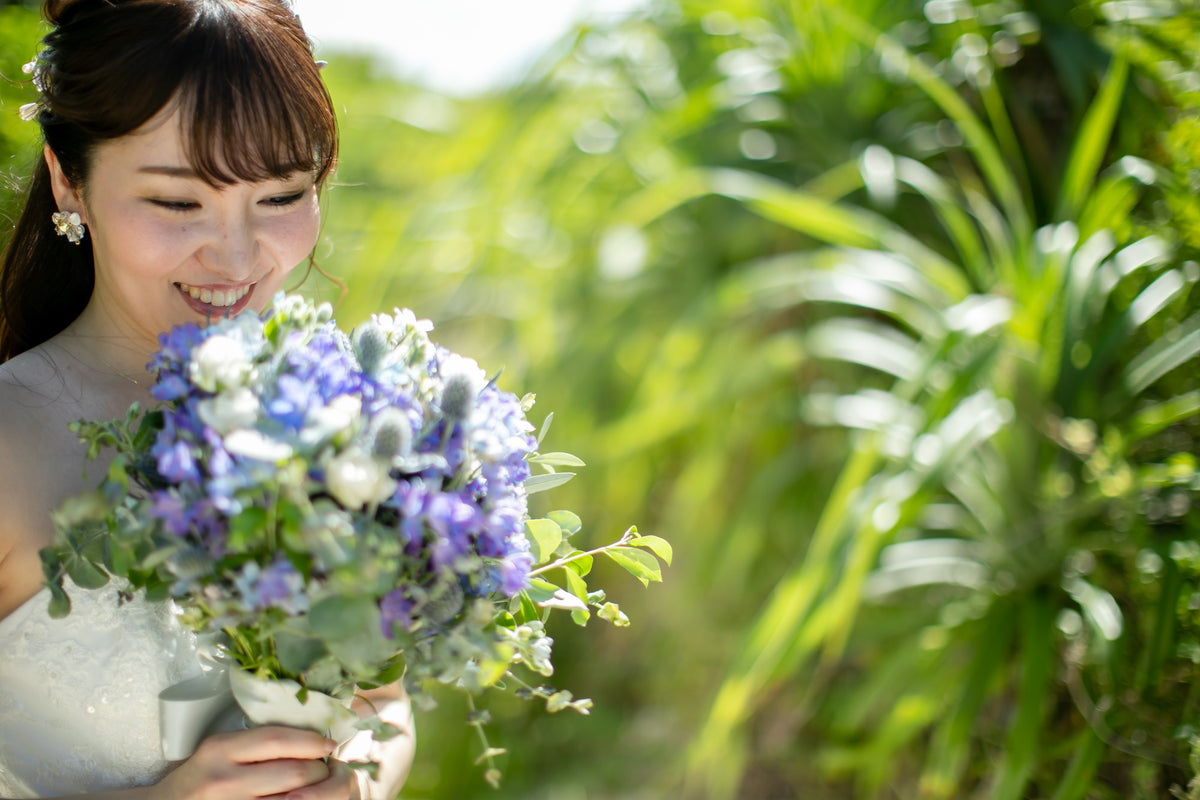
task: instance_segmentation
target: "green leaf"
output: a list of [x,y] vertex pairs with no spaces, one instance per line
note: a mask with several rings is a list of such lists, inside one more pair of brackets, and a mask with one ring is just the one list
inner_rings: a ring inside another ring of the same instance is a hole
[[355,727],[361,730],[371,731],[374,741],[385,741],[396,737],[401,734],[401,729],[394,725],[383,720],[377,716],[372,716],[361,719],[355,723]]
[[315,633],[324,639],[334,641],[351,638],[360,634],[364,631],[374,631],[379,629],[379,610],[375,605],[374,601],[367,597],[332,597],[315,605],[309,615],[309,620]]
[[[574,572],[580,577],[585,577],[590,573],[594,563],[594,558],[590,555],[580,555],[565,564],[565,568]],[[574,551],[577,553],[581,551]]]
[[554,417],[554,413],[550,411],[545,418],[537,436],[537,442],[539,446],[546,436],[551,426]]
[[545,608],[556,608],[574,611],[581,611],[590,614],[587,604],[571,593],[563,589],[556,589],[553,595],[548,599],[538,603],[539,606]]
[[267,510],[257,507],[249,507],[231,519],[229,524],[228,545],[230,551],[236,553],[243,553],[248,552],[256,547],[264,534],[268,523]]
[[1021,609],[1020,662],[1020,676],[1013,716],[1003,748],[1000,752],[995,785],[990,796],[996,800],[1016,800],[1023,797],[1034,768],[1045,756],[1041,740],[1046,732],[1042,722],[1048,705],[1053,701],[1050,688],[1053,672],[1055,648],[1053,642],[1054,619],[1052,606],[1044,596],[1031,598]]
[[285,631],[279,631],[274,638],[276,654],[281,666],[289,673],[296,674],[301,674],[320,658],[328,653],[325,647],[316,637],[301,635]]
[[1086,113],[1071,151],[1069,160],[1063,177],[1057,220],[1074,219],[1082,208],[1108,149],[1123,96],[1129,72],[1129,64],[1123,58],[1117,57],[1113,61],[1099,93]]
[[520,615],[519,622],[525,623],[539,619],[540,615],[538,611],[535,603],[528,591],[522,591],[519,595],[519,611]]
[[563,473],[555,473],[531,476],[525,480],[524,486],[528,494],[532,494],[554,488],[563,484],[575,477],[575,473],[565,472]]
[[1196,313],[1169,331],[1129,362],[1125,377],[1125,383],[1132,395],[1137,395],[1162,376],[1200,354],[1200,313]]
[[66,572],[77,586],[87,589],[97,589],[107,585],[109,578],[108,574],[96,564],[81,555],[72,555],[65,563]]
[[60,583],[52,583],[48,585],[51,593],[51,600],[49,606],[49,617],[56,619],[60,619],[67,616],[71,609],[71,604],[70,599]]
[[586,466],[585,462],[570,453],[560,452],[552,452],[529,457],[528,462],[551,466],[562,466],[581,467]]
[[566,577],[566,588],[573,594],[586,604],[588,595],[587,585],[581,576],[568,565],[563,570]]
[[526,534],[532,546],[535,564],[542,564],[548,561],[562,542],[563,538],[562,528],[554,521],[547,519],[534,519],[526,521],[525,526]]
[[407,665],[404,657],[397,657],[392,663],[387,666],[376,675],[372,682],[380,686],[384,686],[392,684],[402,679],[405,673]]
[[650,550],[670,566],[673,556],[673,549],[669,542],[660,537],[652,535],[637,536],[626,543],[634,547],[643,547]]
[[[560,589],[553,584],[540,578],[531,579],[529,588],[522,592],[523,598],[527,597],[529,601],[535,605],[540,605],[545,602],[551,600]],[[533,616],[534,619],[538,616],[535,609]]]
[[546,517],[552,520],[559,525],[563,532],[564,537],[572,536],[582,528],[582,522],[579,516],[568,510],[556,510],[548,513]]
[[657,559],[649,553],[632,547],[616,546],[603,551],[606,555],[645,585],[652,581],[660,582],[662,580],[661,573],[661,567]]

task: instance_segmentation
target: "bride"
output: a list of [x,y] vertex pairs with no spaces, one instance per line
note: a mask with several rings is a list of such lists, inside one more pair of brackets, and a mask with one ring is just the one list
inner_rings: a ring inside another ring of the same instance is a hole
[[176,325],[262,309],[296,265],[309,258],[319,232],[318,194],[337,157],[335,118],[308,41],[286,0],[45,0],[45,16],[53,27],[31,69],[40,100],[23,114],[37,119],[46,141],[0,273],[0,654],[0,798],[79,796],[148,800],[393,798],[412,763],[411,710],[399,687],[378,690],[369,701],[406,734],[382,744],[352,740],[348,747],[370,747],[383,768],[371,781],[337,764],[355,757],[313,732],[273,726],[212,736],[186,761],[169,765],[160,755],[157,693],[199,669],[167,608],[110,589],[72,592],[74,611],[64,620],[49,619],[38,552],[53,539],[50,514],[65,498],[96,485],[106,465],[92,463],[85,478],[84,451],[67,426],[73,420],[121,417],[132,402],[152,403],[146,366],[161,334]]

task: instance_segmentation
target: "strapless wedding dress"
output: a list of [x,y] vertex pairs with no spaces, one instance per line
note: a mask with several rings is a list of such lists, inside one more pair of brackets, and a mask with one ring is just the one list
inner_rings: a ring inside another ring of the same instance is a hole
[[49,591],[44,589],[0,622],[0,798],[41,798],[154,784],[169,767],[160,752],[158,693],[168,686],[201,673],[189,637],[180,630],[168,603],[149,603],[139,595],[123,601],[118,586],[111,585],[92,592],[68,585],[73,610],[65,619],[53,619],[48,616]]

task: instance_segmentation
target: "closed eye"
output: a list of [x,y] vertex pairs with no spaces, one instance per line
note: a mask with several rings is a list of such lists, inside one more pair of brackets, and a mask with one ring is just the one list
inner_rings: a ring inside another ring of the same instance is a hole
[[297,192],[268,198],[262,202],[268,206],[279,207],[284,207],[292,205],[300,201],[307,193],[308,190],[307,188]]
[[192,201],[170,200],[149,198],[147,201],[156,206],[170,211],[181,212],[190,211],[200,207],[198,203]]

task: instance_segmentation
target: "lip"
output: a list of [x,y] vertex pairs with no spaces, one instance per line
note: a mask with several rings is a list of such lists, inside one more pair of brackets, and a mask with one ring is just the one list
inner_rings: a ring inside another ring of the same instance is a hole
[[[232,317],[242,312],[249,305],[251,298],[254,296],[258,283],[250,283],[247,293],[231,306],[219,306],[203,302],[191,296],[181,283],[173,284],[183,301],[197,313],[204,317],[206,321],[215,318]],[[214,285],[198,286],[190,284],[185,284],[193,288],[208,289],[215,291],[238,291],[247,285]]]

